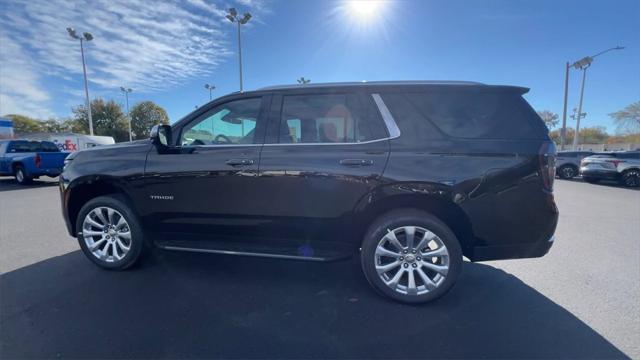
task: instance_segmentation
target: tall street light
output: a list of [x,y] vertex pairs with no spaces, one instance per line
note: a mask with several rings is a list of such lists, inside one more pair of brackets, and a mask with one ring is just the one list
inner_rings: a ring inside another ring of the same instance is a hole
[[212,99],[212,92],[215,88],[215,86],[208,84],[206,84],[204,85],[205,89],[209,90],[209,92],[210,102]]
[[131,118],[129,112],[128,94],[132,92],[131,88],[120,87],[120,90],[124,93],[126,101],[126,112],[128,121],[129,129],[129,141],[132,141],[132,131]]
[[86,68],[83,47],[83,40],[90,41],[94,38],[91,33],[85,32],[80,37],[76,32],[74,28],[69,27],[65,30],[67,30],[70,37],[80,41],[81,52],[83,69],[84,78],[84,82],[86,101],[86,106],[88,113],[89,127],[90,135],[94,135],[93,131],[92,114],[91,110],[88,90],[88,86]]
[[299,77],[301,78],[297,79],[298,84],[304,84],[302,85],[310,83],[311,81],[310,79],[306,79],[303,77]]
[[240,88],[240,92],[243,92],[243,83],[242,62],[241,39],[241,25],[245,24],[249,21],[252,16],[249,12],[245,13],[242,18],[239,18],[237,12],[235,8],[230,8],[226,17],[229,21],[237,23],[238,50],[239,58],[239,74]]
[[576,115],[574,115],[576,119],[576,127],[573,142],[573,149],[575,150],[579,141],[579,133],[580,119],[584,116],[582,112],[583,96],[586,77],[586,70],[592,63],[595,57],[596,57],[613,50],[621,50],[626,47],[617,46],[602,51],[592,56],[587,56],[577,61],[570,65],[568,61],[566,64],[565,75],[564,104],[563,109],[563,120],[561,132],[561,150],[564,150],[564,146],[566,141],[566,120],[567,110],[568,92],[569,72],[570,66],[583,71],[579,104]]

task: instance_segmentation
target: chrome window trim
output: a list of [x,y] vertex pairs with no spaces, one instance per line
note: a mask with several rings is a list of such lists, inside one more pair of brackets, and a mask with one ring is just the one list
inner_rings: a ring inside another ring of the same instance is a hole
[[400,136],[401,132],[396,123],[395,120],[381,97],[377,92],[371,95],[382,117],[389,134],[388,137],[359,142],[328,143],[275,143],[253,144],[232,144],[206,145],[196,145],[192,147],[236,147],[259,146],[322,146],[357,145],[373,143],[394,139]]
[[389,139],[393,139],[399,137],[401,134],[400,130],[397,125],[392,115],[381,97],[378,93],[374,93],[372,96],[381,114],[387,128],[390,134]]

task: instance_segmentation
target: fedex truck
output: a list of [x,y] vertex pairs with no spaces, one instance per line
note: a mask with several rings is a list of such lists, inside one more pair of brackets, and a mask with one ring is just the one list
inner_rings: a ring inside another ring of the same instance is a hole
[[114,138],[107,136],[95,136],[70,133],[72,134],[51,134],[47,140],[52,142],[57,145],[60,151],[68,152],[72,152],[98,146],[115,144]]

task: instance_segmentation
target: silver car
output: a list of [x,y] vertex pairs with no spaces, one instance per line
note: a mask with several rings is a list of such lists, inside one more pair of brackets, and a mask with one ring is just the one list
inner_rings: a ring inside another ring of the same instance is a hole
[[629,151],[625,152],[614,152],[606,154],[599,154],[587,157],[582,160],[580,166],[580,173],[585,181],[591,183],[596,183],[602,180],[615,180],[625,186],[632,187],[636,187],[640,186],[640,151]]
[[580,161],[581,162],[583,158],[594,155],[594,153],[589,151],[558,151],[556,159],[556,174],[559,178],[564,179],[571,179],[579,174]]

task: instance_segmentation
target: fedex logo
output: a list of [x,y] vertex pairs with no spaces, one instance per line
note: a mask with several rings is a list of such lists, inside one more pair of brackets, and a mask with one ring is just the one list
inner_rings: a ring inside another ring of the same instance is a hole
[[61,143],[56,140],[55,142],[60,151],[77,151],[77,144],[73,143],[70,139],[65,139],[64,142],[65,143]]

